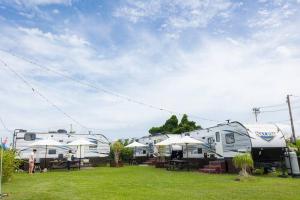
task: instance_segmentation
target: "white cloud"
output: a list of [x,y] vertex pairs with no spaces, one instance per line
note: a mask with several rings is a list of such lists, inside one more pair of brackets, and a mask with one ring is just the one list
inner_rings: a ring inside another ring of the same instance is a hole
[[51,11],[55,14],[59,14],[61,12],[57,9],[54,9]]
[[[53,68],[80,76],[99,85],[116,82],[113,87],[118,91],[134,98],[180,112],[185,112],[209,118],[220,120],[229,119],[250,122],[254,119],[251,112],[253,106],[276,104],[280,102],[284,103],[284,98],[287,93],[298,94],[300,84],[297,77],[300,73],[298,56],[299,48],[288,41],[292,36],[280,37],[285,32],[290,32],[295,27],[291,26],[271,34],[276,39],[266,44],[264,35],[256,35],[252,38],[241,40],[229,38],[226,40],[205,36],[202,42],[191,53],[183,50],[174,46],[165,49],[159,38],[145,34],[140,34],[141,47],[149,47],[130,51],[125,51],[115,58],[97,58],[93,49],[90,49],[87,42],[78,36],[63,34],[46,33],[36,29],[19,28],[14,30],[14,34],[5,35],[18,44],[18,49],[22,50],[30,57],[36,58],[42,63]],[[1,52],[2,58],[31,81],[50,99],[81,122],[89,127],[101,128],[110,138],[132,136],[140,136],[146,134],[148,128],[162,122],[168,114],[131,103],[75,84],[59,77],[47,73],[27,63]],[[1,87],[0,103],[3,106],[1,112],[9,127],[18,127],[43,130],[60,126],[67,128],[71,121],[38,97],[14,77],[1,72],[0,76],[1,84],[10,83],[7,87]],[[276,113],[276,116],[261,115],[260,119],[264,121],[284,120],[288,119],[287,113]],[[148,59],[156,52],[163,52],[169,57],[166,62],[155,64],[155,60]],[[4,38],[2,33],[1,46],[12,44]],[[215,124],[192,118],[205,126]],[[295,119],[299,121],[300,113],[295,111]],[[81,128],[75,125],[78,131]]]
[[123,17],[128,20],[132,22],[136,23],[145,19],[156,20],[162,20],[162,29],[174,29],[179,30],[189,28],[197,28],[206,27],[208,23],[216,17],[228,18],[230,9],[236,5],[228,0],[216,0],[218,1],[203,0],[181,1],[182,0],[168,1],[159,0],[141,1],[136,1],[128,0],[126,5],[122,6],[115,11],[115,17]]
[[72,0],[14,0],[10,1],[6,1],[9,2],[14,3],[18,5],[33,6],[45,5],[54,4],[61,4],[70,5],[72,4]]
[[129,0],[127,6],[121,7],[116,10],[115,15],[117,17],[128,17],[128,20],[135,23],[137,22],[143,18],[148,17],[154,18],[158,17],[155,15],[159,14],[161,7],[161,1],[159,0],[153,0],[145,2],[146,1],[139,1]]
[[254,18],[249,21],[249,26],[252,28],[265,28],[263,29],[278,28],[284,26],[288,23],[290,18],[298,14],[298,7],[297,3],[295,4],[296,1],[287,1],[276,0],[272,1],[266,1],[261,3],[266,3],[257,11],[257,15]]
[[[45,32],[38,28],[14,27],[2,24],[0,34],[0,46],[38,61],[44,65],[72,75],[77,78],[89,81],[98,86],[110,89],[142,101],[173,110],[222,121],[228,119],[242,121],[251,123],[255,120],[250,109],[255,106],[285,103],[285,95],[289,93],[299,95],[300,85],[298,76],[300,72],[299,21],[291,17],[289,22],[281,25],[280,29],[276,28],[262,29],[255,25],[249,37],[211,36],[203,34],[197,38],[189,48],[183,48],[178,40],[170,40],[164,35],[155,35],[149,30],[133,29],[139,34],[133,34],[138,44],[130,46],[119,46],[113,57],[109,50],[103,51],[100,42],[98,51],[90,47],[92,42],[80,34],[76,34],[71,31],[62,31],[58,33]],[[79,121],[89,127],[102,129],[105,134],[111,138],[145,135],[149,127],[162,123],[170,114],[131,103],[93,89],[81,86],[31,65],[6,53],[0,52],[0,57],[37,87],[46,96]],[[10,128],[20,128],[46,130],[50,129],[67,128],[72,121],[60,113],[33,93],[11,74],[4,72],[1,66],[0,81],[0,94],[1,116]],[[136,22],[152,16],[157,17],[156,13],[160,13],[162,9],[159,1],[153,1],[153,10],[144,5],[136,5],[142,8],[132,20]],[[183,21],[191,17],[201,15],[197,11],[202,9],[198,1],[190,1],[195,3],[180,3],[180,7],[195,12],[191,13],[180,12]],[[285,112],[262,114],[258,117],[262,122],[287,120],[289,115]],[[203,20],[188,25],[188,27],[200,27],[211,20],[217,15],[219,8],[214,8]],[[192,118],[205,127],[216,124]],[[257,17],[264,16],[271,16],[270,12],[261,10]],[[300,111],[295,109],[294,116],[297,122],[300,118]],[[105,37],[109,41],[112,30],[108,29]],[[166,20],[167,26],[176,27]],[[187,28],[183,22],[181,28]],[[79,126],[74,125],[76,129],[80,130]],[[101,32],[101,28],[96,30]],[[260,23],[265,25],[269,23]]]

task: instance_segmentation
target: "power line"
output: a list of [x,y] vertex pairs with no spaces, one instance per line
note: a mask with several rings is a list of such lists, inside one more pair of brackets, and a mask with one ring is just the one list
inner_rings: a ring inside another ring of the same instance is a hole
[[270,108],[279,107],[286,106],[286,104],[277,104],[273,105],[269,105],[257,107],[260,108]]
[[[270,113],[275,112],[288,111],[288,108],[283,108],[285,109],[270,110],[260,111],[260,113]],[[300,107],[300,106],[294,106],[291,108],[295,109],[299,109]]]
[[266,113],[279,112],[289,110],[285,108],[285,109],[269,110],[263,111],[259,111],[262,113]]
[[0,60],[6,68],[10,71],[16,76],[27,86],[31,89],[33,93],[37,94],[39,96],[45,101],[68,118],[80,126],[85,129],[90,129],[88,128],[79,122],[70,115],[68,114],[58,106],[51,101],[45,96],[41,93],[31,84],[24,78],[9,66],[7,63],[0,59]]
[[288,119],[284,120],[276,121],[270,121],[267,123],[277,123],[290,122],[290,120]]
[[[268,105],[257,107],[258,109],[273,108],[286,106],[286,103],[284,103],[280,104]],[[294,95],[291,97],[299,98],[299,97]],[[300,102],[300,101],[296,101],[296,103]],[[281,110],[285,110],[283,109],[278,109]]]
[[[180,112],[170,110],[165,108],[150,104],[146,103],[142,101],[138,100],[132,98],[101,87],[92,84],[75,78],[71,76],[43,65],[42,65],[37,62],[16,54],[10,51],[6,50],[0,49],[0,51],[4,52],[12,56],[20,59],[33,65],[34,65],[47,72],[50,72],[81,85],[86,86],[105,93],[127,101],[133,103],[146,107],[157,110],[167,112],[170,114],[174,114],[183,115],[185,114]],[[205,118],[200,116],[188,114],[188,116],[199,119],[205,121],[217,122],[219,123],[221,121]]]
[[9,130],[1,117],[0,118],[0,122],[5,130],[8,132],[12,131],[10,130]]

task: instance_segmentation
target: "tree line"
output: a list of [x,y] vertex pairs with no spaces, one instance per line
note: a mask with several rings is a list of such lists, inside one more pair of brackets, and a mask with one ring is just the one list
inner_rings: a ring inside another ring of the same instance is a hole
[[149,129],[149,133],[152,135],[160,133],[163,134],[180,134],[186,132],[193,131],[198,129],[202,129],[202,127],[201,126],[196,124],[196,122],[192,121],[189,120],[187,115],[185,114],[184,114],[179,123],[179,121],[176,115],[172,115],[162,126],[154,127],[153,127]]

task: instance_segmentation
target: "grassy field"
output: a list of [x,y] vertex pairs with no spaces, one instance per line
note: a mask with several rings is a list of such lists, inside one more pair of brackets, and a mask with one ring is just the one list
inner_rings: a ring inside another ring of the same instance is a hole
[[43,173],[38,173],[31,176],[25,173],[15,175],[12,182],[4,184],[4,191],[10,195],[5,199],[22,200],[47,200],[70,199],[74,200],[113,199],[147,199],[151,200],[158,199],[168,200],[183,199],[190,199],[221,200],[225,199],[232,200],[251,200],[267,200],[271,199],[274,200],[289,199],[293,200],[300,199],[300,180],[289,178],[286,179],[274,177],[255,177],[249,180],[240,182],[234,181],[235,175],[215,175],[203,174],[196,172],[170,172],[163,169],[157,169],[150,167],[140,167],[109,168],[99,168],[68,172],[62,171]]

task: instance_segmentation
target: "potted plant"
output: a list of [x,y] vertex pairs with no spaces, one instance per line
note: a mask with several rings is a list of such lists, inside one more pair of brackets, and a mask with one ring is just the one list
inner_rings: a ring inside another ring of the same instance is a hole
[[249,176],[248,170],[252,168],[254,163],[252,157],[250,153],[245,153],[243,154],[237,154],[233,159],[233,163],[235,167],[241,169],[240,173],[240,176],[247,177]]

